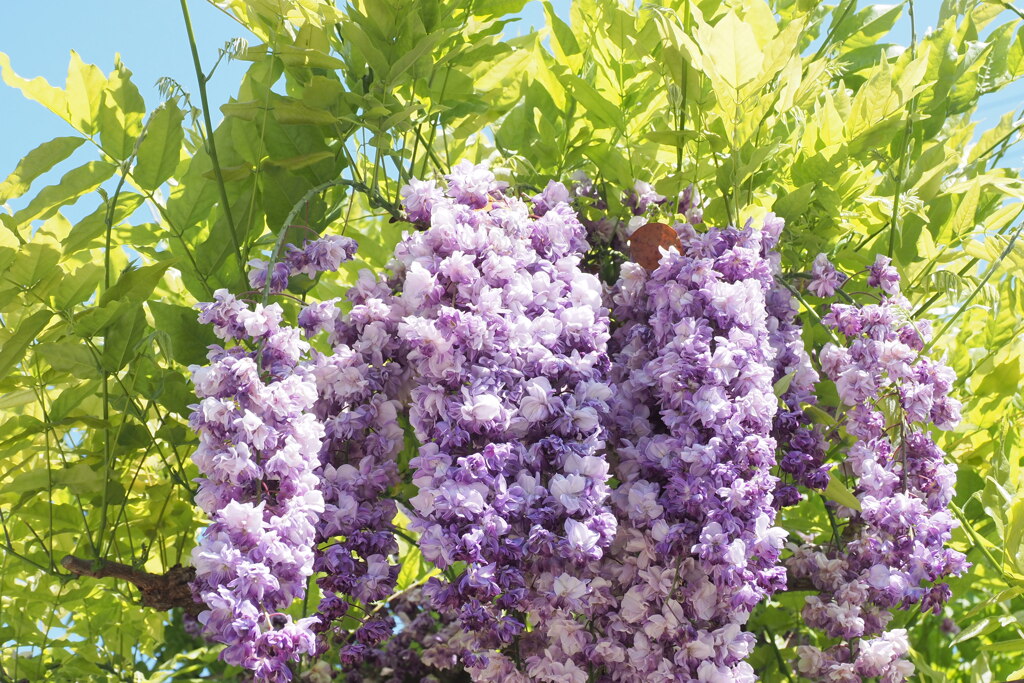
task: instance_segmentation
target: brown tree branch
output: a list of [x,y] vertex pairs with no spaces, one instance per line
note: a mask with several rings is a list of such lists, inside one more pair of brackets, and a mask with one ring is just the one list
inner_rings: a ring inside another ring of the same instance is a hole
[[164,611],[179,607],[190,613],[195,614],[202,610],[202,605],[193,599],[190,583],[195,578],[195,568],[176,565],[163,574],[154,574],[139,570],[124,564],[103,559],[91,561],[68,555],[61,560],[61,566],[73,574],[99,579],[114,578],[126,581],[138,588],[141,593],[141,605]]

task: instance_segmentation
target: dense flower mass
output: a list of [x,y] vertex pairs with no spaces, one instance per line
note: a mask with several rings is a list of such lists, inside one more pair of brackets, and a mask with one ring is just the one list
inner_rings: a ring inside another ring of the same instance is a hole
[[306,581],[313,571],[314,525],[325,507],[315,470],[325,428],[311,411],[317,397],[317,384],[300,361],[309,348],[297,329],[281,325],[282,311],[278,305],[248,307],[225,290],[217,290],[214,303],[200,305],[200,321],[211,324],[224,341],[247,341],[257,349],[211,347],[209,366],[190,368],[199,402],[189,421],[201,440],[193,458],[202,476],[195,502],[211,519],[191,557],[197,574],[193,587],[196,597],[207,606],[199,617],[206,636],[227,646],[220,655],[225,662],[253,670],[258,680],[286,681],[292,678],[286,662],[315,651],[311,618],[295,621],[279,612],[305,593]]
[[[804,346],[796,299],[784,280],[777,251],[762,251],[771,264],[775,282],[767,295],[766,303],[768,315],[769,341],[775,352],[773,381],[781,403],[774,419],[773,432],[779,451],[779,466],[783,479],[775,493],[775,502],[778,507],[795,504],[801,499],[800,486],[814,490],[824,489],[828,486],[830,465],[823,462],[825,457],[825,442],[807,412],[807,407],[816,403],[815,387],[819,377]],[[777,238],[782,229],[781,219],[770,215],[764,225],[764,232]]]
[[968,567],[963,554],[945,547],[956,524],[948,509],[955,481],[955,466],[945,461],[941,450],[925,430],[929,425],[950,430],[959,422],[960,404],[949,395],[955,376],[950,368],[921,354],[931,333],[928,324],[911,320],[905,299],[898,295],[898,276],[881,255],[870,269],[869,284],[884,290],[880,302],[864,305],[834,304],[823,322],[845,341],[825,345],[820,354],[822,370],[835,384],[843,409],[842,425],[852,440],[843,469],[856,483],[857,510],[838,508],[846,521],[843,533],[830,547],[799,547],[787,563],[794,578],[810,580],[820,594],[808,598],[802,614],[807,624],[838,640],[856,644],[830,648],[825,651],[809,645],[801,647],[799,671],[812,678],[830,681],[850,681],[879,676],[885,681],[902,680],[914,667],[903,658],[908,649],[904,630],[885,631],[893,609],[915,607],[938,614],[951,593],[943,578],[960,574]]
[[[392,524],[398,508],[387,493],[398,483],[398,454],[404,442],[404,431],[398,422],[403,409],[398,397],[401,390],[403,368],[395,334],[398,315],[389,286],[365,271],[348,293],[353,306],[345,316],[334,309],[328,314],[307,307],[300,317],[307,316],[314,323],[305,326],[310,334],[328,328],[331,354],[314,353],[309,370],[316,383],[318,399],[313,411],[325,425],[324,447],[317,472],[326,507],[317,525],[316,571],[324,574],[317,581],[323,596],[318,607],[318,633],[335,632],[335,642],[347,641],[340,654],[343,662],[359,661],[370,646],[392,635],[393,620],[385,614],[374,618],[365,617],[366,607],[391,595],[399,569],[394,557],[398,549]],[[349,634],[338,628],[337,621],[347,615],[355,618],[360,625]],[[350,613],[351,601],[359,601],[362,612]]]
[[741,630],[755,604],[785,585],[785,572],[777,564],[785,533],[776,527],[773,503],[775,444],[771,431],[777,403],[772,390],[774,350],[770,340],[766,299],[772,289],[772,269],[766,257],[778,234],[771,217],[766,229],[711,229],[699,234],[689,223],[677,226],[683,251],[669,250],[651,275],[635,264],[625,263],[616,291],[614,317],[622,322],[614,338],[613,430],[619,463],[614,473],[620,484],[612,496],[622,529],[601,574],[608,583],[608,599],[596,623],[598,636],[589,653],[593,664],[608,672],[608,681],[755,680],[752,668],[744,661],[753,647],[753,637]]
[[[426,587],[437,608],[456,611],[463,628],[474,634],[463,653],[480,678],[505,680],[509,660],[498,651],[522,633],[532,608],[559,604],[568,616],[580,609],[588,588],[575,577],[575,568],[601,556],[615,533],[615,520],[607,508],[609,466],[602,455],[602,423],[611,392],[606,383],[607,316],[601,310],[601,286],[595,277],[580,271],[584,230],[566,201],[570,195],[561,184],[550,184],[530,205],[507,194],[486,168],[459,165],[448,178],[447,197],[437,197],[432,186],[420,183],[407,186],[405,202],[411,214],[429,205],[429,229],[409,236],[396,250],[406,316],[399,327],[411,375],[410,420],[422,447],[412,463],[418,494],[410,501],[423,555],[449,576]],[[465,569],[453,573],[456,563],[465,563]]]
[[[335,270],[356,251],[352,239],[328,234],[251,263],[250,286],[264,293],[264,304],[249,305],[221,289],[199,315],[231,348],[211,347],[209,366],[191,368],[198,399],[190,422],[201,438],[193,458],[202,476],[196,502],[212,520],[193,553],[203,633],[226,646],[220,657],[265,681],[288,681],[300,655],[324,656],[302,679],[326,683],[339,660],[351,681],[435,680],[666,683],[670,681],[753,681],[754,635],[745,628],[754,608],[775,592],[796,586],[811,591],[800,616],[819,636],[793,638],[796,673],[820,681],[903,680],[911,671],[907,631],[888,628],[895,608],[939,612],[951,593],[943,579],[965,571],[965,556],[946,547],[955,524],[948,511],[956,474],[927,430],[954,428],[960,417],[950,368],[926,356],[930,326],[909,316],[892,261],[881,255],[864,271],[871,293],[849,292],[854,281],[820,254],[806,273],[784,274],[777,248],[784,222],[772,213],[743,227],[705,227],[699,195],[691,185],[671,201],[640,180],[622,198],[629,220],[608,216],[607,190],[579,172],[570,188],[552,180],[525,200],[509,190],[488,167],[463,161],[438,180],[412,180],[402,189],[405,215],[414,228],[397,244],[387,277],[362,271],[343,305],[336,299],[302,304],[293,327],[284,324],[285,310],[265,299],[288,288],[291,278]],[[831,537],[788,536],[776,517],[780,509],[799,505],[810,491],[846,501],[826,504]],[[673,213],[685,221],[663,230],[679,241],[637,264],[625,259],[635,228]],[[815,328],[835,341],[818,350],[806,346],[800,310],[841,294]],[[283,613],[315,577],[321,599],[312,616],[294,620]],[[833,495],[842,481],[855,498]]]

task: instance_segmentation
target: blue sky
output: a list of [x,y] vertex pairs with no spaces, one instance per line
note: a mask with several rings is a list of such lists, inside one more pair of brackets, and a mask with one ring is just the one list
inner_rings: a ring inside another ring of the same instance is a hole
[[[196,93],[195,79],[179,5],[175,0],[103,0],[97,3],[80,0],[72,2],[6,2],[4,19],[0,24],[0,50],[8,54],[16,71],[24,77],[42,76],[54,84],[63,86],[70,50],[76,50],[85,62],[95,63],[109,73],[116,52],[134,73],[134,79],[151,108],[158,100],[155,82],[162,76],[171,76],[192,93]],[[70,129],[58,118],[0,82],[0,179],[12,171],[20,158],[36,145],[55,136],[70,134]],[[252,38],[241,26],[205,0],[190,0],[189,4],[202,60],[207,68],[215,61],[218,48],[234,37]],[[978,117],[984,128],[994,124],[1002,113],[1024,104],[1024,84],[1019,83],[985,99]],[[246,64],[224,62],[209,87],[215,122],[220,119],[219,104],[225,103],[238,84]],[[918,35],[935,24],[938,2],[918,5]],[[539,2],[530,2],[521,27],[544,22]],[[893,31],[895,41],[909,41],[909,22],[905,16]],[[1024,166],[1024,157],[1018,148],[1006,162]],[[83,148],[78,154],[91,153]]]
[[[85,62],[97,64],[108,74],[113,68],[115,54],[119,52],[151,109],[159,101],[155,83],[161,76],[171,76],[191,92],[196,92],[196,82],[179,5],[175,0],[103,0],[99,2],[76,1],[69,2],[5,2],[4,20],[0,24],[0,51],[7,53],[15,70],[24,77],[44,76],[51,84],[63,86],[71,50],[75,50]],[[36,103],[24,99],[19,91],[0,84],[0,178],[12,171],[18,160],[34,146],[53,137],[70,134],[70,127]],[[231,38],[246,35],[243,28],[204,0],[191,0],[189,6],[204,67],[215,62],[218,48]],[[223,103],[240,80],[245,63],[228,63],[220,66],[211,87],[213,102]]]

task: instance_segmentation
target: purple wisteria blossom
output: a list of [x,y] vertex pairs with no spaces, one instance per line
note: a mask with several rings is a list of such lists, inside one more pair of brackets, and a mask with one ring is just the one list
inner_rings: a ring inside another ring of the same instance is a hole
[[676,210],[676,212],[684,217],[686,223],[695,226],[703,223],[703,210],[699,193],[694,185],[690,183],[679,195]]
[[[772,266],[765,257],[778,235],[774,223],[763,230],[726,228],[699,233],[687,224],[677,226],[683,250],[670,250],[650,276],[637,264],[625,263],[614,296],[614,317],[622,323],[613,337],[613,442],[619,459],[613,474],[621,482],[612,497],[621,530],[591,586],[601,602],[586,635],[579,635],[586,670],[604,671],[601,681],[756,680],[747,660],[755,638],[741,629],[755,605],[786,584],[785,572],[777,563],[786,532],[775,526],[774,489],[775,442],[772,433],[777,401],[772,391],[774,349],[770,340],[766,297],[772,290]],[[567,660],[565,651],[553,653]]]
[[898,294],[899,290],[899,275],[895,268],[891,266],[891,259],[881,254],[878,254],[874,263],[869,268],[868,285],[882,289],[888,295],[892,296]]
[[623,204],[630,210],[634,216],[640,216],[645,214],[652,207],[661,205],[667,201],[667,198],[656,191],[651,184],[641,180],[637,180],[631,190],[626,193]]
[[[802,498],[797,486],[820,490],[827,488],[831,465],[824,464],[825,442],[805,408],[816,403],[815,387],[819,377],[805,348],[802,336],[803,328],[799,321],[797,302],[790,290],[783,284],[779,253],[772,248],[762,248],[762,255],[770,262],[775,281],[766,298],[768,318],[769,341],[775,352],[773,383],[785,387],[780,396],[780,405],[774,419],[773,432],[779,451],[779,468],[783,474],[783,480],[776,489],[775,502],[778,507],[795,504]],[[783,220],[772,213],[765,218],[763,232],[777,240],[783,228]]]
[[210,347],[210,365],[190,367],[197,396],[201,399],[189,419],[201,442],[192,457],[202,475],[195,501],[211,520],[191,556],[197,573],[192,590],[206,608],[199,616],[206,637],[226,645],[220,656],[225,662],[250,669],[259,681],[291,681],[287,662],[316,651],[312,617],[295,621],[280,612],[305,594],[306,580],[312,573],[315,523],[325,508],[315,472],[325,427],[310,410],[318,397],[315,381],[300,362],[309,348],[297,329],[281,325],[282,311],[278,305],[248,307],[225,290],[217,290],[214,303],[199,304],[201,322],[211,324],[223,341],[248,341],[257,351],[247,351],[242,347]]
[[262,290],[266,287],[268,270],[271,272],[270,293],[281,293],[287,288],[290,277],[300,274],[312,277],[321,272],[332,272],[337,270],[341,264],[351,259],[356,250],[356,242],[350,238],[340,235],[327,235],[317,239],[305,241],[301,248],[288,243],[284,259],[273,264],[272,269],[269,263],[261,259],[253,259],[248,262],[249,269],[248,278],[250,286],[255,290]]
[[[939,612],[951,594],[944,580],[968,567],[963,555],[946,547],[956,523],[948,511],[956,475],[929,430],[954,428],[960,419],[952,369],[926,355],[931,325],[911,318],[890,258],[879,256],[865,271],[872,304],[834,303],[821,321],[834,342],[808,354],[797,301],[776,249],[784,224],[774,213],[740,228],[707,226],[693,185],[669,200],[640,179],[623,199],[631,217],[578,217],[608,208],[595,182],[579,171],[570,190],[553,180],[528,199],[513,195],[488,167],[461,161],[442,180],[411,180],[402,190],[405,217],[417,228],[399,241],[386,276],[362,271],[344,298],[302,304],[292,326],[280,304],[245,302],[220,289],[199,315],[226,344],[211,347],[208,366],[190,368],[198,399],[189,422],[199,435],[197,504],[211,519],[192,555],[203,636],[225,645],[220,657],[259,681],[291,681],[292,663],[305,655],[326,658],[302,675],[310,683],[330,681],[339,663],[349,681],[637,683],[757,680],[749,660],[756,638],[745,626],[756,606],[787,586],[814,589],[803,605],[802,621],[821,635],[797,641],[795,673],[819,681],[902,680],[913,673],[906,630],[889,628],[895,608]],[[286,291],[291,278],[335,271],[356,252],[350,238],[329,234],[284,248],[280,262],[251,261],[250,286],[272,295]],[[777,521],[778,511],[828,487],[833,478],[853,491],[857,509],[826,502],[833,538],[790,543]],[[651,271],[626,259],[629,233],[657,214],[680,213],[674,241]],[[823,299],[837,294],[848,277],[819,253],[805,290]],[[399,586],[400,538],[436,570]],[[315,578],[321,599],[306,619],[283,614]],[[840,406],[814,407],[834,387]],[[607,287],[581,267],[585,264],[617,283]],[[863,292],[839,292],[850,303]]]
[[957,523],[947,509],[952,498],[956,470],[926,431],[929,426],[951,430],[959,421],[961,404],[949,396],[955,377],[952,369],[922,354],[930,332],[929,325],[910,319],[907,301],[898,294],[898,276],[883,256],[872,266],[870,280],[887,294],[876,304],[860,305],[834,304],[823,322],[842,336],[842,344],[827,344],[820,353],[821,368],[834,383],[844,407],[842,425],[852,441],[846,452],[844,468],[856,483],[853,488],[861,509],[837,508],[846,521],[842,539],[829,547],[801,546],[787,562],[792,577],[810,581],[819,593],[808,598],[803,610],[804,622],[831,637],[857,644],[821,650],[810,645],[801,647],[798,667],[801,673],[816,680],[845,681],[879,676],[883,681],[901,681],[914,670],[904,656],[908,649],[904,630],[885,631],[895,608],[939,612],[951,593],[943,578],[961,574],[969,566],[961,553],[945,547]]
[[[313,411],[322,420],[326,431],[318,476],[326,507],[317,525],[315,569],[324,575],[316,580],[323,596],[317,610],[316,632],[333,635],[331,642],[340,646],[341,663],[350,667],[365,658],[373,646],[392,635],[394,622],[386,613],[369,619],[368,609],[393,593],[399,568],[394,558],[398,550],[393,523],[398,508],[388,492],[399,482],[398,454],[404,444],[404,431],[398,420],[404,410],[399,398],[403,381],[402,353],[396,332],[401,312],[388,284],[364,270],[347,294],[353,305],[347,315],[326,316],[319,312],[309,315],[318,321],[325,318],[335,320],[328,338],[331,354],[315,353],[309,367],[319,395]],[[360,622],[357,629],[343,628],[338,621],[347,616]],[[326,638],[320,642],[322,650],[329,644]],[[359,609],[350,610],[357,601]]]
[[826,298],[834,295],[836,291],[842,284],[845,278],[828,259],[826,254],[821,253],[816,256],[813,262],[810,281],[806,288],[817,296]]
[[[323,630],[323,616],[294,620],[279,612],[305,594],[307,580],[315,570],[324,572],[323,553],[314,547],[334,530],[327,515],[336,514],[336,490],[324,485],[320,449],[330,458],[338,430],[336,405],[328,402],[364,387],[352,374],[326,372],[345,363],[325,363],[323,354],[313,353],[297,327],[282,326],[283,312],[279,304],[247,306],[225,290],[217,290],[214,303],[199,304],[199,322],[212,325],[221,340],[247,343],[255,349],[211,347],[209,367],[190,367],[199,402],[189,421],[201,440],[193,457],[202,475],[195,503],[212,519],[191,556],[197,572],[192,591],[209,608],[199,615],[206,637],[227,645],[220,655],[225,662],[250,669],[257,681],[291,681],[292,674],[287,662],[323,649],[314,633]],[[285,288],[288,275],[301,273],[311,277],[320,272],[336,270],[356,252],[353,239],[332,235],[290,248],[285,264],[262,265],[262,276],[250,274],[250,284],[266,283],[266,271],[273,271],[271,291]],[[299,312],[299,325],[308,336],[337,327],[338,313],[333,301],[312,304]],[[273,280],[286,263],[288,272],[279,288]],[[344,359],[340,351],[333,358]]]
[[466,635],[462,658],[477,680],[515,680],[523,675],[503,649],[524,633],[524,627],[556,610],[564,622],[585,611],[589,589],[575,577],[585,564],[602,556],[617,528],[607,505],[609,468],[602,454],[602,422],[611,392],[606,383],[608,334],[599,281],[578,268],[587,244],[564,187],[550,184],[532,206],[502,193],[503,188],[485,168],[459,164],[449,177],[448,198],[432,202],[429,229],[408,236],[395,250],[405,315],[397,334],[407,348],[406,364],[411,375],[409,418],[422,447],[412,463],[418,494],[411,500],[413,523],[424,557],[446,572],[445,579],[433,579],[425,589],[437,609],[455,612]]

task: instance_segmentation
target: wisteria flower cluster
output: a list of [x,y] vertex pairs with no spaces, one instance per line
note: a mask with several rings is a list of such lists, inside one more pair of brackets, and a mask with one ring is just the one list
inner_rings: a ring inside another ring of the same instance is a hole
[[772,383],[775,352],[769,338],[766,298],[772,288],[772,269],[765,255],[777,236],[770,220],[766,229],[711,229],[699,234],[689,223],[677,226],[683,251],[671,248],[651,275],[635,264],[625,263],[614,296],[614,317],[622,322],[614,337],[612,434],[619,461],[614,473],[620,483],[613,496],[621,532],[601,573],[609,580],[610,601],[598,619],[592,661],[608,672],[610,681],[755,680],[746,658],[754,646],[753,637],[741,629],[755,605],[785,584],[785,572],[777,564],[785,533],[776,527],[773,503],[775,446],[772,434],[776,403]]
[[[447,195],[429,183],[407,187],[406,206],[430,227],[407,238],[395,252],[403,280],[401,299],[410,314],[400,323],[399,335],[409,348],[407,360],[411,374],[410,421],[422,446],[412,465],[418,493],[410,502],[423,556],[450,575],[426,586],[436,608],[456,612],[462,626],[474,635],[463,655],[482,680],[507,680],[511,664],[500,651],[522,633],[534,606],[561,605],[568,615],[578,611],[587,589],[573,569],[601,556],[615,534],[615,520],[607,506],[609,467],[602,453],[602,425],[611,391],[606,383],[608,330],[598,279],[580,270],[585,231],[569,205],[566,187],[553,182],[529,204],[505,194],[493,175],[471,165],[459,165],[448,178]],[[455,574],[455,563],[466,566]]]
[[[212,325],[220,339],[247,344],[254,349],[212,347],[209,367],[191,367],[197,395],[200,399],[190,423],[200,436],[200,445],[193,457],[202,475],[196,502],[212,520],[192,555],[198,573],[192,589],[208,609],[199,615],[207,637],[227,645],[220,655],[226,662],[252,670],[258,680],[281,681],[292,680],[287,661],[323,650],[325,642],[314,637],[342,614],[330,589],[341,583],[346,593],[364,597],[358,588],[342,580],[342,568],[330,560],[337,548],[320,549],[317,544],[341,531],[347,532],[343,552],[367,547],[352,529],[372,525],[361,510],[339,509],[341,480],[357,488],[366,484],[350,474],[350,464],[335,468],[336,440],[362,435],[344,427],[351,403],[377,403],[373,416],[381,438],[356,441],[370,451],[375,445],[389,451],[388,435],[402,441],[402,428],[386,422],[396,416],[395,404],[363,396],[359,391],[367,386],[351,373],[365,367],[347,361],[372,342],[369,333],[354,350],[337,348],[331,357],[313,351],[297,328],[282,325],[283,312],[279,304],[247,306],[225,290],[218,290],[213,303],[199,305],[201,322]],[[269,292],[283,292],[291,275],[335,270],[355,253],[356,245],[350,238],[334,235],[306,242],[301,249],[288,244],[287,269],[275,269]],[[297,321],[307,337],[329,328],[333,337],[343,333],[346,325],[361,329],[358,309],[349,319],[341,321],[333,301],[304,306]],[[280,611],[305,594],[306,582],[315,570],[331,572],[321,581],[325,596],[318,615],[294,621]],[[390,620],[366,623],[356,634],[373,633],[378,641],[391,634]],[[380,481],[369,483],[371,506],[378,505],[377,496],[394,478],[393,462]],[[379,538],[381,532],[368,543],[383,554],[371,554],[372,563],[393,551],[394,537]],[[251,286],[266,287],[267,263],[252,261]],[[376,513],[377,524],[387,528],[394,515],[394,503]],[[388,566],[383,572],[393,580],[398,569]],[[328,462],[321,468],[321,449],[326,450]],[[387,347],[383,344],[370,352],[371,357]]]
[[[802,498],[800,487],[820,491],[828,487],[831,465],[825,462],[825,441],[808,412],[808,408],[817,402],[815,391],[819,376],[812,363],[803,341],[803,328],[799,321],[797,300],[789,285],[785,283],[778,252],[763,249],[762,253],[771,265],[775,283],[767,293],[766,304],[768,316],[769,341],[774,350],[773,375],[774,386],[781,389],[779,397],[780,402],[773,424],[773,434],[779,451],[778,466],[783,477],[775,491],[775,505],[779,507],[797,504]],[[781,219],[772,216],[765,221],[764,232],[777,238],[783,227]]]
[[296,328],[281,325],[282,311],[279,305],[249,307],[225,290],[217,290],[214,303],[200,304],[200,321],[211,324],[222,341],[247,342],[256,349],[249,352],[244,346],[211,347],[209,366],[191,368],[197,396],[201,399],[189,421],[201,439],[193,459],[202,475],[195,502],[211,520],[191,556],[197,575],[192,589],[207,609],[198,616],[206,636],[227,646],[220,655],[225,662],[253,670],[262,681],[290,681],[287,661],[315,651],[311,618],[294,621],[280,611],[305,594],[306,580],[312,574],[315,524],[324,510],[324,499],[315,472],[325,427],[311,411],[317,397],[317,386],[300,361],[309,348]]
[[[316,632],[334,634],[342,662],[361,661],[369,648],[392,635],[395,622],[386,614],[368,618],[367,609],[393,593],[399,568],[394,558],[398,550],[393,523],[398,508],[388,493],[399,481],[397,456],[404,443],[404,431],[398,421],[404,410],[398,398],[403,386],[403,367],[396,331],[401,312],[387,284],[364,271],[349,293],[352,305],[348,313],[341,316],[333,301],[319,310],[309,306],[300,313],[299,321],[311,336],[326,328],[332,353],[315,353],[309,366],[319,394],[313,412],[324,422],[326,435],[318,473],[326,507],[317,525],[315,570],[323,574],[317,581],[323,595],[317,610]],[[352,633],[338,627],[338,621],[347,615],[355,618],[360,625]],[[351,613],[354,602],[363,611]],[[326,638],[321,640],[321,649],[327,646]]]
[[[773,213],[741,227],[706,227],[697,189],[689,186],[671,201],[641,180],[623,195],[624,219],[606,215],[608,190],[580,172],[569,188],[553,180],[531,197],[517,196],[488,167],[463,161],[444,180],[411,180],[402,192],[409,224],[386,274],[361,272],[344,304],[335,299],[302,304],[291,327],[281,306],[265,300],[288,289],[292,278],[336,270],[357,248],[346,236],[325,235],[251,263],[250,283],[265,299],[252,307],[221,289],[199,315],[231,347],[212,346],[209,366],[191,368],[199,401],[190,422],[201,438],[194,459],[202,476],[196,502],[212,520],[193,554],[203,633],[226,646],[221,657],[263,681],[289,681],[301,655],[324,658],[302,674],[308,682],[331,681],[333,661],[354,681],[644,682],[757,680],[749,660],[756,639],[746,626],[755,608],[780,590],[810,588],[801,619],[820,636],[797,638],[796,672],[815,681],[903,680],[912,671],[906,630],[889,628],[893,610],[913,607],[938,613],[951,592],[943,580],[966,569],[964,556],[946,547],[955,524],[948,511],[955,473],[927,429],[952,429],[960,418],[952,370],[927,356],[928,324],[910,318],[896,271],[884,256],[867,269],[867,284],[880,294],[850,293],[852,278],[819,254],[807,274],[784,274],[777,248],[784,222]],[[819,539],[786,535],[778,512],[828,489],[843,480],[857,498],[856,508],[827,503],[834,535]],[[679,239],[646,268],[623,257],[635,228],[673,213],[683,220],[663,229]],[[822,321],[835,342],[815,352],[804,341],[800,290],[817,300],[842,295]],[[283,614],[315,578],[321,600],[303,619]],[[403,558],[433,566],[433,574],[400,585]],[[841,407],[817,406],[822,388],[834,385]],[[595,267],[594,254],[617,254],[613,269]]]
[[[908,650],[905,630],[885,631],[893,609],[914,607],[938,614],[951,593],[943,578],[963,573],[968,566],[962,554],[946,547],[956,523],[949,511],[956,471],[925,429],[930,425],[943,430],[953,429],[960,420],[960,404],[949,395],[956,376],[950,368],[921,354],[931,335],[928,323],[910,319],[907,301],[899,295],[899,276],[886,257],[879,256],[869,271],[868,284],[881,290],[880,303],[861,305],[834,303],[824,325],[840,334],[841,343],[828,343],[819,354],[823,371],[834,382],[844,408],[842,426],[852,440],[843,469],[854,481],[860,509],[839,508],[846,521],[843,534],[827,547],[800,546],[786,564],[793,578],[810,580],[820,594],[808,598],[802,614],[806,623],[841,643],[825,651],[810,645],[800,647],[799,672],[822,681],[857,681],[873,676],[885,681],[903,680],[914,668],[904,657]],[[816,260],[817,278],[841,282],[823,256]]]
[[305,241],[301,248],[291,244],[286,245],[286,254],[284,258],[272,264],[262,259],[253,259],[249,261],[248,281],[254,290],[262,290],[267,287],[268,272],[270,277],[269,292],[276,294],[283,292],[287,289],[290,277],[300,274],[312,277],[321,272],[332,272],[338,270],[341,264],[351,259],[356,252],[357,244],[353,239],[340,235],[329,235]]

